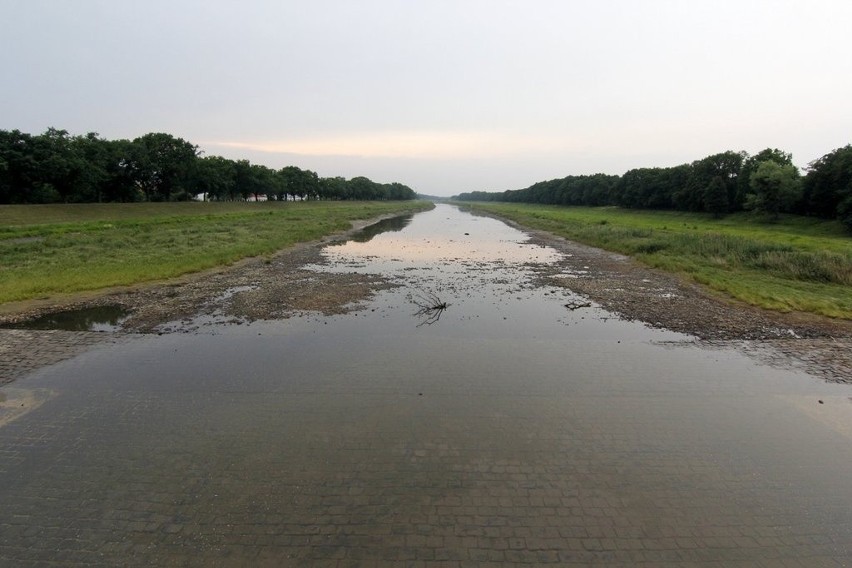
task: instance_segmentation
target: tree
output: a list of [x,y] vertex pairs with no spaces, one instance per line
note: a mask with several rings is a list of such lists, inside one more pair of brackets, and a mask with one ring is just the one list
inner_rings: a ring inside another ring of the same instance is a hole
[[848,231],[852,232],[852,194],[851,194],[838,204],[837,212],[838,210],[838,217]]
[[848,215],[852,200],[852,144],[836,149],[809,164],[807,173],[804,182],[805,201],[809,212],[821,217],[830,218]]
[[35,143],[33,156],[38,165],[36,178],[36,182],[54,190],[58,194],[59,200],[66,203],[74,200],[73,198],[78,189],[86,164],[72,143],[72,139],[67,131],[50,127],[45,133],[34,138]]
[[141,196],[137,185],[128,168],[128,164],[132,151],[133,143],[127,139],[106,141],[104,158],[105,162],[105,168],[107,176],[103,183],[102,198],[106,201],[131,202],[138,201]]
[[275,180],[278,172],[266,166],[258,164],[251,164],[251,177],[252,183],[251,192],[255,201],[259,201],[261,196],[264,196],[268,199],[270,195],[274,196]]
[[165,133],[150,133],[133,140],[130,155],[126,165],[130,176],[145,195],[147,201],[169,201],[174,193],[187,189],[188,176],[195,164],[198,153],[197,147],[184,140]]
[[41,201],[32,199],[30,193],[36,173],[36,164],[33,158],[33,143],[31,135],[17,130],[10,131],[0,131],[0,161],[3,165],[0,169],[0,203],[36,203]]
[[17,130],[9,131],[0,131],[0,162],[3,166],[0,170],[0,202],[9,203],[47,203],[76,201],[75,197],[79,190],[82,177],[87,165],[75,146],[67,131],[50,128],[43,134],[34,136]]
[[280,196],[286,200],[287,196],[291,196],[294,202],[298,196],[303,193],[303,171],[299,168],[295,166],[286,166],[280,170],[278,174],[283,181],[281,185],[281,192]]
[[672,196],[679,182],[683,183],[679,175],[683,167],[676,168],[639,168],[630,170],[623,175],[615,186],[615,203],[623,207],[634,208],[667,209],[671,208],[672,202]]
[[348,198],[347,189],[347,182],[345,178],[338,176],[339,177],[325,178],[321,178],[319,184],[319,196],[321,199],[336,200],[344,200]]
[[201,158],[196,146],[182,139],[163,133],[150,133],[132,140],[106,140],[91,132],[83,136],[72,136],[65,130],[50,128],[42,135],[33,135],[15,130],[0,130],[0,204],[33,203],[125,201],[164,201],[190,199],[197,194],[220,200],[266,196],[283,200],[290,196],[294,199],[412,199],[417,197],[413,190],[400,183],[379,184],[362,177],[348,181],[342,177],[322,179],[314,172],[291,166],[278,171],[245,160],[235,161],[217,156]]
[[191,176],[193,192],[197,194],[204,194],[204,199],[225,200],[233,200],[236,195],[236,174],[234,161],[218,156],[208,156],[197,160]]
[[395,182],[386,186],[387,190],[387,199],[392,200],[407,200],[416,199],[416,193],[409,187],[400,183]]
[[717,219],[723,216],[729,211],[728,190],[724,181],[720,176],[715,176],[708,185],[704,192],[704,203],[706,211],[713,214]]
[[281,169],[278,174],[283,182],[282,197],[286,198],[286,194],[292,196],[293,200],[300,199],[315,199],[319,197],[321,191],[320,180],[317,174],[310,170],[303,170],[295,166],[288,166]]
[[693,162],[687,166],[689,170],[685,180],[680,180],[672,189],[672,204],[675,209],[689,211],[709,211],[706,201],[706,192],[714,178],[719,177],[726,187],[728,207],[735,201],[737,181],[742,164],[746,154],[742,152],[725,151]]
[[138,195],[133,182],[123,164],[129,155],[130,142],[125,140],[111,141],[99,137],[97,133],[91,132],[83,136],[77,136],[72,139],[72,144],[82,163],[79,175],[76,180],[75,190],[71,200],[76,202],[135,201]]
[[348,181],[347,186],[351,198],[357,200],[372,200],[378,197],[377,184],[366,177],[360,176],[351,179]]
[[768,160],[773,161],[781,165],[787,165],[792,164],[792,154],[773,148],[766,148],[758,153],[745,159],[740,170],[737,182],[737,189],[734,201],[732,204],[732,210],[738,210],[743,208],[746,200],[746,196],[751,192],[750,181],[751,175],[757,168],[760,163]]
[[791,164],[782,165],[770,159],[760,163],[755,171],[751,174],[750,191],[746,198],[745,207],[756,212],[767,214],[773,220],[777,220],[781,212],[789,211],[796,202],[801,198],[802,190],[800,177],[797,169]]
[[269,169],[264,166],[251,164],[248,160],[240,160],[235,163],[235,186],[237,194],[244,200],[248,200],[253,195],[256,199],[261,194],[265,194],[267,189],[271,184],[267,178]]

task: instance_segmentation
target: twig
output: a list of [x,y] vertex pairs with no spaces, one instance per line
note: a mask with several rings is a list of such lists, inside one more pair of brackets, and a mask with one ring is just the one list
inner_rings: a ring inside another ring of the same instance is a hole
[[419,323],[417,327],[424,325],[431,325],[439,320],[442,314],[450,305],[446,302],[441,300],[437,295],[432,292],[420,290],[416,296],[412,296],[412,301],[418,308],[414,315],[425,319]]

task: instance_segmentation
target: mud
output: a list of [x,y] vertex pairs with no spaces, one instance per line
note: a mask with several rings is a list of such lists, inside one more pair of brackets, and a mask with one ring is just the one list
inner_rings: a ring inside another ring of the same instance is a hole
[[[273,256],[251,259],[217,270],[187,276],[170,282],[104,291],[96,294],[6,307],[0,315],[0,326],[36,318],[52,312],[102,306],[118,306],[130,313],[118,333],[0,330],[0,384],[7,383],[34,370],[74,356],[97,345],[120,340],[128,334],[192,332],[211,322],[237,323],[295,317],[317,312],[328,315],[358,310],[378,291],[403,284],[378,275],[305,270],[305,265],[320,265],[328,262],[321,252],[324,246],[346,240],[367,223],[362,223],[351,231],[279,252]],[[546,233],[526,230],[535,244],[556,248],[565,258],[553,264],[533,264],[540,283],[568,288],[621,317],[691,335],[709,347],[734,347],[772,365],[798,368],[833,382],[852,383],[852,322],[801,314],[787,314],[762,310],[724,299],[699,286],[662,272],[644,267],[627,257],[576,243]]]

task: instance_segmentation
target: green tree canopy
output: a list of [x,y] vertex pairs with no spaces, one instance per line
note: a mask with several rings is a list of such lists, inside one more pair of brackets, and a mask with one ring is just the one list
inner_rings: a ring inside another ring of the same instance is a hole
[[746,158],[740,170],[737,182],[737,190],[734,203],[732,204],[734,209],[742,209],[745,203],[747,194],[751,193],[751,188],[750,183],[751,175],[757,168],[760,163],[766,161],[772,161],[782,165],[787,165],[792,164],[792,154],[780,150],[775,148],[767,148],[754,155]]
[[236,161],[219,156],[200,157],[197,147],[183,139],[164,133],[150,133],[132,140],[106,140],[93,133],[73,137],[65,130],[49,128],[44,134],[33,135],[16,130],[0,130],[0,204],[11,203],[97,202],[104,201],[161,201],[191,199],[201,193],[206,199],[225,200],[256,198],[264,195],[271,199],[416,199],[416,193],[401,183],[380,184],[361,176],[348,181],[344,177],[321,178],[313,171],[290,166],[277,171],[245,160]]
[[150,133],[133,140],[126,166],[131,177],[143,193],[147,201],[169,201],[175,192],[188,189],[189,175],[193,170],[198,153],[197,147],[184,140],[165,133]]
[[712,213],[716,218],[721,217],[729,212],[728,188],[721,176],[714,176],[704,191],[704,202],[706,211]]
[[767,215],[776,220],[781,212],[789,212],[797,201],[801,199],[802,189],[800,177],[797,169],[791,164],[779,164],[771,159],[759,163],[755,171],[751,174],[750,191],[747,195],[745,204],[746,208]]
[[822,217],[831,218],[837,216],[847,220],[852,213],[852,144],[836,149],[809,164],[808,171],[804,181],[805,199],[808,210],[814,214]]
[[198,194],[203,194],[205,199],[222,200],[233,200],[237,198],[236,183],[236,175],[235,162],[219,156],[207,156],[196,161],[193,176],[193,193]]

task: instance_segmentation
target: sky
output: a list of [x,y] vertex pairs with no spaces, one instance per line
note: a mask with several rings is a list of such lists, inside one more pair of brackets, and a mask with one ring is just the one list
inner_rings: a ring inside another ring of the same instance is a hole
[[756,153],[768,146],[790,152],[799,168],[852,140],[852,2],[847,0],[0,0],[0,129],[40,133],[53,126],[77,134],[96,132],[108,139],[133,138],[149,132],[166,132],[194,143],[204,152],[279,168],[292,164],[323,176],[365,176],[380,183],[401,182],[424,194],[447,196],[467,191],[518,189],[546,179],[595,173],[622,174],[630,168],[674,166],[727,150]]

